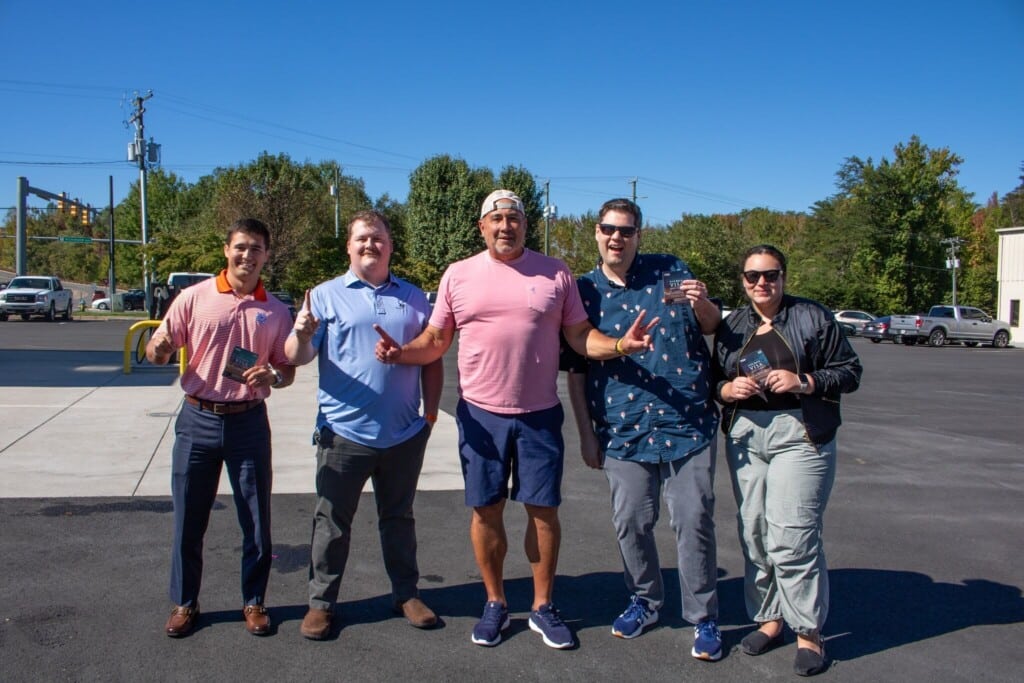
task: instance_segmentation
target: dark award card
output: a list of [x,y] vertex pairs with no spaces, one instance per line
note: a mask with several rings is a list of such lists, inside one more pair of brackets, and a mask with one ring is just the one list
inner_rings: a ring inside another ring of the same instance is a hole
[[245,382],[243,375],[244,372],[255,365],[258,359],[258,354],[239,346],[235,346],[230,355],[221,376],[243,383]]
[[686,294],[680,290],[684,278],[682,272],[663,272],[664,296],[664,302],[667,304],[682,304],[687,302]]
[[[763,350],[759,349],[754,352],[746,355],[739,359],[739,365],[745,376],[749,377],[757,382],[759,388],[763,387],[763,381],[765,377],[772,369],[769,361]],[[759,389],[759,393],[762,399],[767,400],[765,395],[763,389]]]

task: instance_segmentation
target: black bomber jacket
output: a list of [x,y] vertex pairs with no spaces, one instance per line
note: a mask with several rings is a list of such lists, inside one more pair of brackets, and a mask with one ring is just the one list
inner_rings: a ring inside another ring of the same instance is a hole
[[[860,361],[829,310],[813,300],[784,295],[779,310],[771,322],[795,355],[799,372],[811,375],[814,380],[813,394],[799,396],[804,425],[811,441],[819,445],[827,443],[833,439],[840,424],[840,394],[856,391],[863,373]],[[721,390],[723,385],[738,375],[738,362],[746,346],[761,323],[760,315],[748,304],[723,319],[715,334],[713,371],[716,398],[723,406],[722,430],[727,436],[733,423],[736,405],[722,401]]]

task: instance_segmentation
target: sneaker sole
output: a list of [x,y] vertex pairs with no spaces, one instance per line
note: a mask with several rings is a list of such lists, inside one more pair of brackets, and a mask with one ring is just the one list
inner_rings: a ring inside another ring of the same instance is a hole
[[655,612],[650,620],[644,624],[635,632],[631,634],[626,634],[616,630],[613,625],[611,632],[613,636],[625,639],[630,639],[638,637],[643,634],[645,629],[657,623],[659,618],[657,612]]
[[487,647],[492,647],[500,643],[502,639],[501,631],[502,631],[510,627],[510,619],[507,615],[503,623],[499,628],[498,634],[494,640],[490,641],[479,639],[474,635],[471,635],[471,641],[475,644]]
[[535,624],[532,619],[528,619],[529,628],[533,631],[541,635],[544,643],[549,647],[556,649],[566,649],[571,648],[575,643],[571,641],[566,643],[557,643],[549,639],[540,627]]
[[716,653],[698,652],[695,648],[691,650],[691,654],[694,658],[705,661],[717,661],[721,659],[722,655],[722,649],[719,649]]

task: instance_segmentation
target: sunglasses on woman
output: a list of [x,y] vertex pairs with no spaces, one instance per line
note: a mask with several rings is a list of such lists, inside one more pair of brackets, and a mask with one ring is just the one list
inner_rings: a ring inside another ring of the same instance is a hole
[[779,269],[773,269],[762,271],[752,270],[744,271],[742,275],[746,282],[752,285],[757,284],[762,276],[764,277],[766,283],[775,283],[783,272]]
[[637,226],[619,226],[611,224],[600,223],[598,226],[604,236],[612,236],[617,230],[621,235],[623,237],[630,237],[636,234],[637,230]]

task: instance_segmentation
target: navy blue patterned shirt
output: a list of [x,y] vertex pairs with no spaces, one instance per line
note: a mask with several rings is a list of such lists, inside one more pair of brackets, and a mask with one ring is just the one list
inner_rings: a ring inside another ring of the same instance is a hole
[[647,310],[645,322],[660,316],[660,322],[651,331],[654,350],[605,361],[587,360],[563,344],[562,368],[573,372],[587,372],[586,398],[599,441],[607,457],[653,463],[677,460],[707,447],[715,437],[719,419],[717,408],[711,398],[710,355],[690,303],[664,304],[663,272],[671,272],[680,279],[695,279],[688,267],[676,257],[664,254],[637,254],[627,274],[625,287],[610,281],[599,266],[578,279],[579,290],[590,321],[598,330],[611,337],[621,337],[635,320],[640,310]]

